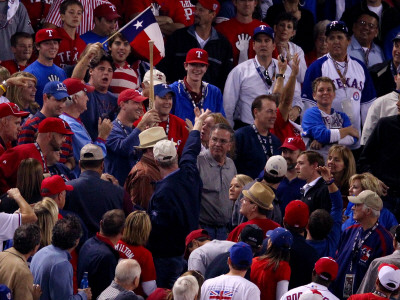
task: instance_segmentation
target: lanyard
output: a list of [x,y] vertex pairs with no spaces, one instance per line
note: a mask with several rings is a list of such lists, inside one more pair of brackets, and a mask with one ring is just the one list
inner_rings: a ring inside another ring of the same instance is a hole
[[183,88],[189,99],[192,102],[193,108],[199,107],[197,108],[202,109],[204,104],[205,97],[206,91],[206,84],[203,83],[205,82],[201,82],[202,87],[201,90],[201,100],[196,104],[192,97],[190,93],[187,89],[185,84],[183,80],[179,80],[179,82],[182,84]]
[[273,70],[274,70],[272,78],[269,75],[268,68],[265,69],[264,74],[263,73],[261,70],[260,66],[258,66],[256,61],[257,60],[253,59],[253,62],[256,69],[260,77],[264,83],[267,88],[267,90],[269,90],[273,83],[273,81],[275,78],[275,65],[272,60],[271,64],[272,62],[273,64]]
[[259,133],[255,125],[253,124],[252,126],[256,134],[263,149],[264,153],[267,158],[267,159],[273,155],[273,151],[272,138],[271,134],[268,134],[268,141],[270,150],[268,153],[267,149],[267,145],[266,141]]
[[122,123],[117,117],[116,119],[117,123],[118,123],[124,132],[126,136],[128,136],[128,132],[127,132],[125,127]]
[[344,70],[343,75],[341,72],[339,68],[340,66],[338,62],[333,59],[329,54],[328,56],[332,61],[339,76],[345,88],[347,87],[347,81],[345,77],[347,73],[348,69],[348,65],[347,58],[346,58]]
[[390,63],[390,68],[393,76],[396,76],[398,74],[398,70],[395,66],[393,62],[393,59]]
[[43,163],[43,173],[48,173],[48,171],[45,159],[43,153],[40,148],[40,147],[36,141],[34,144],[39,152]]
[[365,64],[368,68],[369,58],[369,54],[371,49],[369,47],[368,49],[364,51],[363,49],[364,53],[365,60]]
[[19,65],[15,59],[14,58],[14,62],[16,66],[16,67],[18,70],[19,73],[21,70]]
[[352,253],[352,258],[350,264],[350,272],[352,272],[353,263],[354,259],[356,259],[362,246],[365,242],[375,230],[379,224],[379,222],[377,222],[369,231],[365,236],[363,239],[359,239],[360,231],[362,231],[362,226],[358,231],[353,244]]
[[165,120],[166,124],[165,131],[167,136],[168,136],[169,130],[169,122],[170,118],[169,120],[169,114],[168,117],[166,121]]

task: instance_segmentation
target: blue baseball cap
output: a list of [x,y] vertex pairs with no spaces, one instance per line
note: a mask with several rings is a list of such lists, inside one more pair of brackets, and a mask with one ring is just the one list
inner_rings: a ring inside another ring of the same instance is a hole
[[253,255],[251,247],[247,244],[243,242],[238,242],[231,247],[229,251],[230,255],[230,259],[233,265],[238,266],[236,267],[246,268],[250,267],[252,263]]
[[56,100],[60,100],[64,98],[69,97],[69,95],[67,91],[67,88],[65,84],[59,81],[50,81],[45,85],[43,90],[43,94],[48,94],[53,96]]
[[266,25],[261,25],[257,27],[256,27],[253,32],[253,39],[255,39],[256,35],[261,34],[265,34],[269,36],[273,41],[274,39],[274,30],[270,27]]
[[346,23],[342,21],[331,21],[326,27],[325,36],[329,36],[329,34],[333,31],[337,31],[342,32],[347,35],[348,37],[349,33]]
[[164,97],[168,93],[172,93],[174,96],[175,94],[170,87],[166,84],[159,84],[154,86],[154,94],[155,96]]
[[2,284],[0,286],[0,300],[8,300],[12,299],[11,291],[6,285]]
[[269,230],[266,235],[271,241],[271,242],[273,246],[285,251],[289,251],[293,243],[293,237],[291,233],[286,229],[281,227],[278,227],[273,230]]

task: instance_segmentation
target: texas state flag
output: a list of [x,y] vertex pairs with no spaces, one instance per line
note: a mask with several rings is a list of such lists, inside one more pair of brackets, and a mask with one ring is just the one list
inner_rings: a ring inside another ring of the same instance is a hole
[[151,5],[149,7],[123,27],[119,30],[129,42],[132,47],[134,52],[141,57],[150,60],[149,45],[148,40],[154,40],[153,59],[153,65],[156,65],[165,55],[164,40],[159,26],[151,10]]

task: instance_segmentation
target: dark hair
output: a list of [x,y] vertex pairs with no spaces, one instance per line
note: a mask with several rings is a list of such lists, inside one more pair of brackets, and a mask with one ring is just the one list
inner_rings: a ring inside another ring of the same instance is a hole
[[298,23],[297,18],[292,15],[292,14],[285,12],[283,12],[276,17],[274,25],[277,26],[279,22],[283,21],[287,21],[292,22],[294,31],[295,30],[297,30],[297,27]]
[[230,141],[233,142],[234,140],[234,131],[230,125],[228,124],[221,123],[217,123],[211,128],[210,135],[211,137],[211,135],[215,130],[219,129],[228,131],[230,134]]
[[274,94],[270,94],[272,95],[261,95],[256,97],[252,103],[251,107],[251,111],[253,118],[255,118],[254,111],[254,109],[261,110],[262,106],[263,100],[268,100],[274,102],[276,105],[277,103],[277,96]]
[[234,270],[243,271],[248,270],[251,266],[252,265],[246,266],[238,266],[232,263],[232,260],[231,262],[231,266]]
[[193,248],[193,241],[195,240],[201,242],[208,240],[210,241],[212,239],[209,237],[202,236],[202,237],[197,238],[193,240],[188,244],[187,249],[191,248],[192,246]]
[[10,40],[11,44],[12,47],[16,47],[17,43],[20,38],[28,38],[32,39],[32,43],[33,42],[33,38],[31,34],[24,32],[17,32],[12,35]]
[[101,165],[104,160],[105,159],[100,159],[102,160],[80,160],[79,162],[81,169],[95,169],[101,166]]
[[112,45],[115,41],[118,38],[122,40],[123,41],[127,41],[127,39],[120,33],[116,33],[116,34],[112,36],[112,37],[108,42],[108,48],[110,49]]
[[394,295],[398,294],[399,290],[400,289],[398,289],[394,291],[392,291],[383,286],[380,281],[378,277],[377,280],[378,278],[378,285],[380,290],[385,293],[391,293],[389,294]]
[[66,10],[67,10],[68,6],[75,5],[79,5],[82,10],[83,13],[83,6],[81,2],[77,0],[64,0],[60,5],[59,10],[60,14],[65,14]]
[[89,68],[92,69],[96,68],[98,65],[104,61],[105,61],[109,62],[114,72],[115,70],[115,68],[112,57],[110,55],[106,54],[104,54],[98,59],[92,59],[89,64]]
[[77,216],[69,215],[62,219],[58,220],[53,228],[52,235],[52,245],[61,249],[66,250],[74,247],[77,241],[82,235],[82,230],[80,222]]
[[289,262],[290,256],[290,250],[284,251],[278,247],[274,246],[271,241],[271,243],[267,249],[266,253],[258,258],[257,259],[259,260],[268,259],[269,261],[266,267],[267,268],[272,267],[274,272],[277,270],[281,261],[284,261]]
[[27,254],[31,251],[34,250],[37,245],[39,245],[40,241],[40,229],[38,225],[34,224],[26,224],[17,228],[14,233],[13,242],[13,247],[19,252],[23,254]]
[[30,205],[36,200],[37,201],[41,196],[41,184],[43,180],[43,168],[41,163],[37,160],[33,158],[27,158],[29,159],[22,160],[18,168],[17,175],[17,181],[16,186],[20,191],[21,195],[25,198]]
[[273,184],[275,184],[281,182],[285,176],[277,177],[271,175],[267,172],[264,169],[264,173],[263,178],[266,182]]
[[324,209],[318,209],[314,211],[313,211],[310,216],[309,218],[308,227],[311,237],[315,240],[322,240],[326,238],[331,230],[333,225],[333,221],[332,218],[328,212]]
[[100,227],[101,233],[105,235],[110,237],[115,236],[123,232],[125,221],[125,217],[124,212],[120,209],[114,209],[109,211],[104,214],[101,221],[100,222]]
[[356,20],[356,23],[360,18],[361,16],[366,15],[367,15],[374,18],[375,19],[376,19],[378,26],[378,31],[379,29],[379,25],[380,21],[379,20],[379,16],[374,12],[368,9],[364,10],[362,10],[356,15],[354,20]]
[[[315,268],[313,271],[313,282],[317,283],[318,284],[323,285],[327,287],[328,287],[329,283],[330,285],[331,280],[327,279],[325,279],[316,273]],[[322,271],[321,275],[327,278],[331,278],[331,275],[327,273],[323,272]]]
[[324,159],[321,154],[315,151],[308,150],[300,153],[300,155],[304,155],[307,156],[307,159],[310,165],[316,163],[317,163],[318,166],[324,166],[325,164]]

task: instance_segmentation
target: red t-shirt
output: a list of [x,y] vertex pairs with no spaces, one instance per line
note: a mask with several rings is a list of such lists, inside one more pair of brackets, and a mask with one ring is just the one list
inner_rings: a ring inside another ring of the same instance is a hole
[[283,143],[286,137],[291,137],[300,136],[300,133],[289,120],[285,121],[282,116],[278,108],[277,110],[277,116],[276,120],[274,124],[274,128],[270,130],[270,132],[278,137],[282,143]]
[[62,39],[61,39],[58,52],[53,62],[58,66],[62,68],[65,65],[75,65],[80,55],[84,50],[87,44],[79,37],[78,33],[75,34],[75,38],[73,41],[67,33],[63,28],[57,28],[57,30]]
[[384,298],[379,296],[372,293],[366,293],[364,294],[355,294],[349,297],[348,300],[381,300],[386,298]]
[[10,75],[11,75],[19,71],[24,71],[24,70],[29,64],[25,65],[27,66],[20,65],[19,66],[15,60],[6,60],[1,62],[0,65],[6,68],[10,73]]
[[127,21],[130,20],[130,16],[134,14],[140,13],[153,3],[160,5],[159,16],[167,16],[171,18],[174,23],[180,23],[189,26],[193,24],[194,20],[194,6],[190,0],[136,0],[134,1],[130,1],[126,3],[125,14]]
[[280,262],[278,267],[274,272],[274,265],[268,266],[269,259],[265,258],[260,260],[258,257],[253,259],[253,264],[252,262],[251,269],[250,278],[253,283],[257,285],[261,292],[260,300],[267,300],[276,299],[276,293],[277,283],[280,281],[285,280],[289,281],[291,273],[291,270],[288,262],[284,261]]
[[272,230],[280,226],[279,224],[267,218],[268,219],[253,219],[246,222],[242,223],[239,225],[233,230],[232,230],[227,239],[228,241],[239,242],[239,238],[240,234],[244,227],[251,224],[255,224],[260,227],[263,231],[265,237],[266,232],[270,230]]
[[[215,26],[215,29],[225,36],[231,44],[233,52],[233,62],[235,67],[238,63],[238,61],[240,52],[236,46],[236,42],[238,42],[239,38],[242,34],[249,36],[247,37],[252,37],[255,28],[261,25],[269,25],[265,23],[255,19],[251,23],[245,24],[241,23],[235,18],[230,19],[230,20],[220,23]],[[255,57],[255,52],[253,49],[253,39],[249,40],[248,55],[248,59]]]
[[46,17],[49,11],[51,5],[53,1],[51,0],[21,0],[21,1],[24,5],[25,6],[29,16],[31,23],[32,26],[35,31],[37,31],[37,25],[39,25],[40,21]]
[[[169,140],[170,140],[176,143],[178,148],[177,149],[178,155],[181,156],[184,146],[188,137],[189,132],[186,128],[187,125],[186,125],[185,121],[178,117],[172,114],[169,114],[169,122],[165,121],[162,122],[157,125],[160,126],[164,128],[167,134]],[[140,122],[141,118],[134,122],[134,126],[136,127],[139,122]],[[168,127],[168,131],[167,133],[167,129]]]
[[140,285],[133,291],[137,294],[142,296],[146,296],[142,288],[141,283],[149,281],[156,280],[156,273],[152,255],[151,252],[142,246],[136,246],[130,245],[121,240],[116,244],[115,249],[120,253],[120,258],[127,259],[133,259],[137,260],[141,268]]

